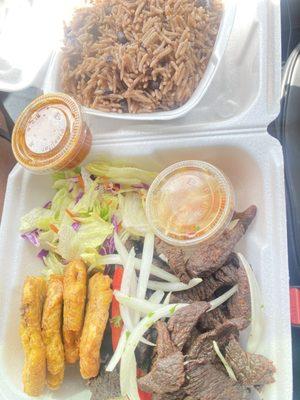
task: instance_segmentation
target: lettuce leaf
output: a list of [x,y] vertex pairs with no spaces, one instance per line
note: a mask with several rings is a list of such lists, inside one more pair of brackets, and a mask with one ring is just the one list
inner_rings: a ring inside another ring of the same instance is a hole
[[59,242],[58,241],[57,251],[64,259],[69,260],[75,259],[80,257],[82,253],[86,252],[90,249],[98,248],[113,231],[113,224],[106,222],[99,217],[93,215],[86,218],[86,220],[81,222],[80,228],[76,232],[71,225],[65,225],[60,228],[58,236]]
[[64,271],[65,266],[62,262],[57,255],[50,251],[47,256],[43,258],[44,264],[45,264],[45,268],[43,272],[43,275],[47,278],[49,278],[52,274],[61,275],[65,272]]
[[33,209],[21,218],[20,231],[24,233],[24,232],[28,232],[32,231],[36,229],[44,230],[48,230],[50,225],[54,223],[54,219],[53,212],[50,210],[45,208],[39,207]]
[[143,202],[141,197],[138,193],[134,192],[129,192],[124,195],[120,195],[119,197],[120,211],[122,223],[123,228],[127,230],[131,234],[135,236],[144,236],[147,232],[152,231],[148,223],[143,205]]
[[40,232],[39,236],[39,240],[41,248],[51,251],[56,251],[57,246],[58,242],[58,234],[51,230],[47,230],[49,231]]
[[136,168],[132,167],[118,167],[109,165],[103,162],[96,162],[89,164],[85,167],[87,171],[94,175],[105,179],[115,183],[131,185],[146,184],[151,184],[155,177],[156,177],[157,173]]

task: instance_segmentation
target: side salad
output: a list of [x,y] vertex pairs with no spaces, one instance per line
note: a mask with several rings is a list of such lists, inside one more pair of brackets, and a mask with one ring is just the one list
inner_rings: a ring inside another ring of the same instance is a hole
[[121,263],[120,258],[109,259],[106,255],[115,253],[114,233],[117,233],[124,243],[129,236],[138,237],[145,236],[150,230],[145,213],[145,200],[148,187],[156,176],[155,172],[148,171],[130,167],[114,166],[100,162],[88,164],[84,167],[53,174],[53,188],[55,192],[54,196],[45,204],[32,210],[22,217],[20,229],[23,238],[27,240],[40,249],[38,256],[46,266],[45,275],[61,273],[68,261],[79,258],[83,259],[91,269],[95,267],[102,270],[111,261]]

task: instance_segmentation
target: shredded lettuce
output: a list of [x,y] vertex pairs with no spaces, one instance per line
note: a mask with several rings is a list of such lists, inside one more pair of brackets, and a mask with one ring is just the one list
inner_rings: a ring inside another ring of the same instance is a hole
[[47,230],[49,231],[41,232],[40,231],[39,238],[40,245],[44,250],[56,251],[57,246],[58,242],[58,234],[55,232],[51,230]]
[[77,232],[69,225],[62,226],[58,234],[59,242],[57,248],[57,252],[64,258],[68,260],[79,258],[81,254],[86,252],[90,249],[94,249],[100,246],[113,231],[113,225],[104,221],[100,217],[92,219],[92,217],[88,217],[86,223],[82,223]]
[[39,208],[35,208],[33,209],[22,217],[21,220],[20,231],[23,232],[30,232],[36,230],[34,229],[48,230],[51,224],[55,222],[54,220],[53,213],[51,210],[40,207]]
[[131,185],[147,184],[151,184],[155,177],[156,177],[157,173],[131,167],[118,167],[114,166],[101,162],[89,163],[86,167],[85,167],[87,171],[96,176],[106,180],[108,179],[114,183],[124,184]]
[[62,260],[52,252],[50,251],[46,257],[43,257],[44,265],[45,263],[45,268],[42,273],[47,278],[49,278],[52,274],[63,275],[65,266],[62,262]]
[[119,195],[120,213],[121,213],[122,225],[130,234],[137,236],[145,236],[146,233],[151,231],[150,227],[147,220],[141,196],[135,192],[129,192],[124,195]]

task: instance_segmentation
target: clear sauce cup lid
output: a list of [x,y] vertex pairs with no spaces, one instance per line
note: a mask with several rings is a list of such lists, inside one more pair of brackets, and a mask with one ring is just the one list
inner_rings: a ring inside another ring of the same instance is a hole
[[183,161],[170,166],[161,172],[153,182],[149,189],[146,202],[146,211],[148,220],[156,235],[166,242],[176,246],[185,246],[194,245],[212,240],[222,233],[231,220],[235,205],[233,189],[229,180],[221,170],[208,163],[200,161]]
[[89,152],[91,144],[91,134],[84,120],[80,105],[71,97],[62,93],[54,93],[40,96],[26,107],[17,120],[13,131],[12,140],[12,148],[15,156],[19,163],[33,172],[42,173],[57,171],[68,168],[72,168],[80,164]]

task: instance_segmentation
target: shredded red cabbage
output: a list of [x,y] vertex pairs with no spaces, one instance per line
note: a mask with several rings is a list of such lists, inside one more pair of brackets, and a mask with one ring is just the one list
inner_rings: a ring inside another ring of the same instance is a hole
[[82,198],[84,194],[83,191],[80,191],[77,196],[75,200],[75,204],[77,204],[81,198]]
[[115,250],[114,237],[112,236],[108,238],[104,241],[104,242],[99,251],[100,256],[101,255],[114,254]]
[[72,224],[72,228],[75,229],[73,230],[77,232],[79,229],[81,225],[80,222],[75,222]]
[[37,255],[38,259],[39,257],[44,263],[44,258],[47,257],[48,253],[49,255],[49,251],[44,249],[42,249]]
[[114,227],[114,229],[118,234],[119,227],[118,220],[117,222],[117,217],[114,215],[113,214],[111,221]]
[[21,237],[26,240],[27,240],[35,246],[38,247],[40,244],[39,237],[39,233],[38,229],[34,229],[36,230],[22,234]]
[[139,183],[141,184],[132,185],[133,188],[138,189],[143,189],[148,190],[150,186],[149,185],[144,183]]
[[45,209],[50,209],[52,205],[52,201],[51,200],[47,202],[43,207]]

